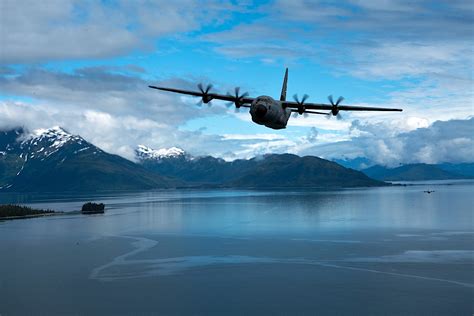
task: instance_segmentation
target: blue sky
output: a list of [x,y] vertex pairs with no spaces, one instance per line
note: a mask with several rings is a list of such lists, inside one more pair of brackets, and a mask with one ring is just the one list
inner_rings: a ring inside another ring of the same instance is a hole
[[[414,162],[474,161],[472,129],[473,101],[474,6],[471,1],[456,0],[451,2],[390,0],[296,1],[78,1],[70,0],[22,1],[0,0],[0,129],[21,125],[31,129],[59,125],[82,136],[106,150],[132,159],[135,146],[141,143],[155,148],[178,146],[194,154],[211,154],[229,159],[244,158],[271,152],[285,152],[316,155],[328,158],[353,158],[362,156],[383,164]],[[285,66],[290,68],[288,95],[308,93],[313,102],[325,102],[328,94],[345,96],[346,104],[404,108],[404,113],[343,113],[343,121],[321,117],[291,118],[287,130],[275,131],[252,123],[246,111],[236,112],[215,101],[212,108],[194,106],[196,100],[150,90],[147,84],[159,84],[193,89],[198,82],[213,83],[216,91],[225,93],[237,85],[254,96],[263,94],[279,97]],[[440,136],[440,126],[449,129]],[[436,153],[455,151],[460,155]],[[469,127],[456,129],[457,123]]]

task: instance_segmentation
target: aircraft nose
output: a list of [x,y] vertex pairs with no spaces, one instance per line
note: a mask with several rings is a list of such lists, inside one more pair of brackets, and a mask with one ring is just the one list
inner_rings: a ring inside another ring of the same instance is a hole
[[255,111],[256,116],[260,118],[264,117],[267,112],[267,107],[262,104],[258,104]]

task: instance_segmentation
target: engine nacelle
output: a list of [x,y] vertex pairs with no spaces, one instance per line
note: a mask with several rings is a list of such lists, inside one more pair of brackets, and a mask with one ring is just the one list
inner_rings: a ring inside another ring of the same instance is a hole
[[211,100],[212,102],[213,98],[209,96],[206,94],[202,96],[202,99],[203,103],[208,104]]

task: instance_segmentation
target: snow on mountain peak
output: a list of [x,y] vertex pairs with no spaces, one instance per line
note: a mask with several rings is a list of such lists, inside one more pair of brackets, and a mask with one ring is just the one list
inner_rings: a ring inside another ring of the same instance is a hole
[[43,142],[47,142],[49,147],[57,149],[61,147],[70,141],[75,141],[82,145],[83,140],[80,136],[72,135],[62,128],[58,126],[47,129],[40,129],[34,130],[32,134],[23,141],[23,144],[27,142],[32,145],[37,145]]
[[176,147],[164,148],[156,150],[144,145],[138,145],[136,152],[137,156],[142,159],[153,159],[174,158],[181,157],[186,155],[185,151],[183,149]]
[[75,154],[90,148],[90,144],[86,142],[83,138],[77,135],[73,135],[58,126],[46,129],[38,129],[22,138],[20,146],[21,150],[24,154],[20,155],[24,157],[25,161],[30,158],[46,158],[58,152],[66,146],[64,145],[73,145],[73,147],[66,147],[69,148],[73,148]]
[[55,135],[53,134],[71,135],[59,126],[55,126],[47,129],[38,129],[34,130],[32,134],[38,137],[44,135]]

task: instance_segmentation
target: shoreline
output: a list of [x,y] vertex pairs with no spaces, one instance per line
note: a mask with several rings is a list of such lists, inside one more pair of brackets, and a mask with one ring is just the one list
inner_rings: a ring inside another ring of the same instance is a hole
[[14,216],[0,217],[0,221],[7,220],[13,220],[24,219],[41,217],[52,216],[65,214],[65,212],[52,212],[54,213],[36,214],[22,215],[18,216]]

